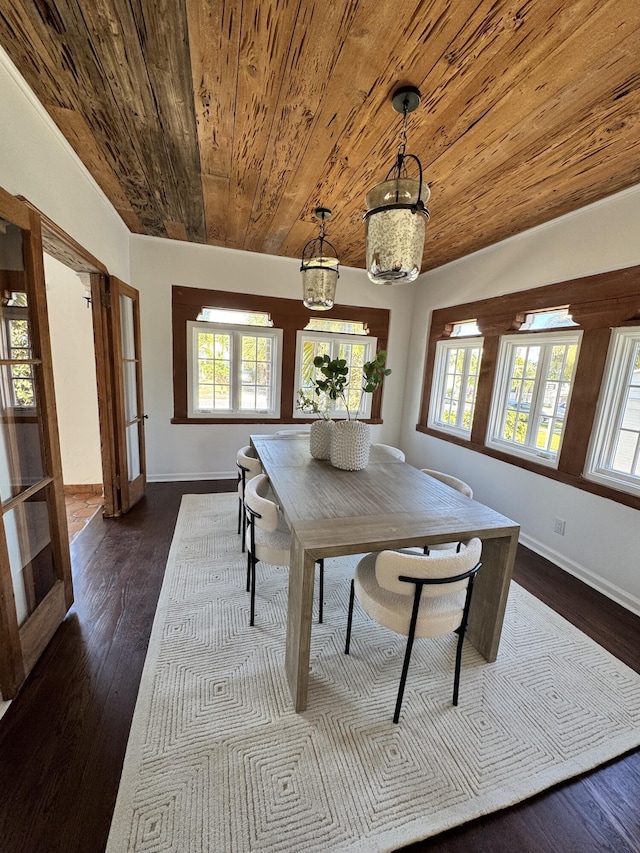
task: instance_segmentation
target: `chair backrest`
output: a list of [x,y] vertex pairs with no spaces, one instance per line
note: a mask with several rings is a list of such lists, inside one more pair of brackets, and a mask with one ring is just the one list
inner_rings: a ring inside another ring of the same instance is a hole
[[430,469],[419,469],[424,473],[450,486],[469,498],[473,498],[473,490],[467,483],[452,475]]
[[269,490],[269,481],[266,475],[260,474],[246,483],[245,494],[245,505],[250,514],[255,514],[255,525],[267,531],[272,532],[278,529],[280,518],[280,510],[276,503],[266,497]]
[[[459,552],[443,554],[437,551],[428,555],[397,551],[383,551],[378,554],[375,566],[376,578],[380,586],[393,592],[408,596],[413,596],[416,588],[413,584],[398,580],[399,576],[448,580],[471,570],[479,563],[483,545],[479,538],[474,538],[465,544],[461,544]],[[438,584],[428,584],[423,587],[422,595],[432,597],[454,593],[466,588],[468,584],[468,578],[458,582]]]
[[384,444],[377,443],[370,446],[375,447],[382,449],[387,452],[391,455],[403,462],[405,461],[405,455],[403,451],[396,447]]
[[236,463],[241,474],[243,469],[245,473],[245,483],[260,474],[262,470],[260,461],[256,456],[254,448],[250,445],[240,449],[237,453]]

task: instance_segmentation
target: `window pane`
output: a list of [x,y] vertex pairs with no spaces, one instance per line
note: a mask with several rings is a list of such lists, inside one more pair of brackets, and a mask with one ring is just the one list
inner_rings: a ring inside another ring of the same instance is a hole
[[48,507],[46,499],[46,490],[43,489],[30,499],[12,509],[3,515],[4,531],[7,544],[18,623],[22,625],[50,590],[56,580],[56,576],[51,538]]
[[141,474],[140,463],[139,440],[139,427],[136,422],[126,428],[127,467],[128,469],[128,481],[132,482]]
[[[439,344],[436,353],[436,362],[435,375],[443,377],[435,387],[435,397],[432,397],[430,416],[434,425],[453,428],[470,432],[472,425],[481,355],[481,351],[476,342],[461,343],[454,345],[446,343]],[[441,364],[445,373],[441,373]]]
[[[41,445],[38,405],[34,384],[28,385],[28,392],[31,403],[29,407],[16,406],[16,394],[20,395],[20,381],[13,378],[13,365],[1,365],[0,370],[1,398],[0,407],[1,424],[0,433],[0,497],[4,501],[16,496],[44,478],[45,474]],[[41,370],[39,366],[32,365],[32,370]]]
[[221,323],[228,325],[241,325],[272,326],[272,322],[269,314],[262,312],[249,312],[232,309],[208,308],[203,308],[197,318],[198,320]]
[[596,426],[596,435],[586,473],[593,479],[601,479],[608,484],[632,493],[640,494],[640,327],[613,331],[607,374],[604,380],[599,420]]
[[506,443],[528,455],[554,460],[558,455],[561,445],[566,407],[569,399],[578,346],[574,332],[571,339],[536,335],[535,343],[515,342],[514,338],[503,339],[498,374],[507,383],[497,387],[492,407],[492,432],[488,443]]
[[221,410],[229,410],[231,398],[231,374],[230,370],[231,358],[231,335],[227,333],[197,331],[197,350],[198,354],[197,375],[198,379],[197,390],[197,410],[202,412]]

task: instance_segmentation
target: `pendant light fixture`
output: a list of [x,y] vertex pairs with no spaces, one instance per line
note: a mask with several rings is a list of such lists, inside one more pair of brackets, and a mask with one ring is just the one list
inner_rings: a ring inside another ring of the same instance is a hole
[[[366,238],[366,261],[368,278],[374,283],[389,284],[412,282],[420,274],[426,226],[430,214],[424,204],[430,199],[430,189],[423,183],[422,168],[419,157],[405,152],[407,139],[406,127],[408,114],[414,111],[420,104],[420,92],[416,87],[404,86],[395,91],[392,98],[392,106],[403,118],[399,149],[396,159],[385,180],[371,189],[366,196],[367,211],[364,215]],[[409,178],[407,171],[408,161],[412,161],[417,168],[418,178]]]
[[313,310],[327,310],[333,307],[337,282],[339,275],[339,265],[335,249],[331,243],[325,239],[325,220],[331,217],[331,210],[321,207],[315,209],[315,214],[321,221],[320,235],[307,242],[303,249],[300,269],[302,273],[303,287],[303,302],[306,307]]

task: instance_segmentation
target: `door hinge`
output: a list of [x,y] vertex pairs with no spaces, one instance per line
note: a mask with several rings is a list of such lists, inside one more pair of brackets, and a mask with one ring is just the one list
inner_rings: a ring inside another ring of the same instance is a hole
[[121,478],[119,474],[114,476],[114,485],[116,489],[120,489],[121,487]]
[[102,308],[109,309],[111,306],[110,293],[102,291],[100,295],[100,303]]

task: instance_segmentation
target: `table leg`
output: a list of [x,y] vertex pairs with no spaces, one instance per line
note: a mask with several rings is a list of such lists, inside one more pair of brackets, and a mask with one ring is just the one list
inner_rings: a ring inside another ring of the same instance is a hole
[[315,564],[314,558],[305,552],[294,531],[292,529],[289,579],[285,667],[290,690],[296,712],[304,711],[307,705],[307,694],[308,686]]
[[483,540],[482,565],[475,582],[467,632],[467,637],[472,644],[489,663],[495,661],[497,655],[518,541],[517,531],[507,536]]

